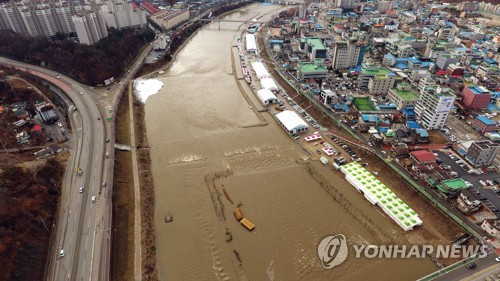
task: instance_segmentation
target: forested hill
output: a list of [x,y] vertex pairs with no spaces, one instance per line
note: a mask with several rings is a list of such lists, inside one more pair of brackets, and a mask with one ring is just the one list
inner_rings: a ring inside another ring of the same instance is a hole
[[68,39],[63,35],[59,35],[59,39],[53,40],[46,38],[36,38],[24,36],[8,31],[4,31],[0,32],[0,55],[36,65],[44,65],[49,68],[69,76],[76,80],[88,85],[93,85],[102,84],[104,80],[113,77],[117,78],[123,74],[143,46],[154,39],[154,32],[148,29],[140,31],[128,30],[121,31],[114,29],[110,29],[108,37],[103,39],[94,45],[90,46],[78,44]]

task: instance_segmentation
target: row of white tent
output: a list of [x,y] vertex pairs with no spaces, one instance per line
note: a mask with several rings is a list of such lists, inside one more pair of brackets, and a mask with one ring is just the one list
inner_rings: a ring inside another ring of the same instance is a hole
[[255,72],[256,75],[260,82],[261,86],[263,89],[267,89],[271,91],[277,91],[279,90],[276,84],[267,70],[264,65],[260,62],[254,62],[253,64],[252,62],[252,67]]

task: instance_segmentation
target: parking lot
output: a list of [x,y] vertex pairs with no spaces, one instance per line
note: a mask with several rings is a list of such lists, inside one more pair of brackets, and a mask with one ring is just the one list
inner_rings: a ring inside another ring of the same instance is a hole
[[[495,192],[495,190],[499,190],[500,188],[499,184],[494,182],[495,181],[499,182],[500,178],[500,174],[495,172],[484,173],[479,175],[474,174],[470,174],[468,167],[465,169],[456,162],[465,162],[459,158],[456,154],[448,155],[442,151],[435,151],[438,155],[438,156],[445,164],[449,166],[451,170],[456,172],[460,178],[471,183],[472,187],[469,188],[477,197],[480,200],[492,211],[496,210],[500,210],[500,193]],[[493,185],[489,185],[483,186],[479,181],[485,182],[490,180]],[[500,217],[500,213],[496,212],[497,217]],[[458,161],[453,160],[456,158]]]

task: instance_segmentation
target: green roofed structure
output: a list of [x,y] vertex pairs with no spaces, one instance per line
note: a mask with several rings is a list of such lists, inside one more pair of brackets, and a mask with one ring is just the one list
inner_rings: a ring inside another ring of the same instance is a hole
[[413,108],[416,104],[420,97],[415,92],[411,90],[411,86],[405,83],[401,83],[397,85],[397,87],[389,90],[387,97],[392,103],[396,104],[399,109]]
[[377,205],[402,228],[406,231],[412,230],[416,226],[421,225],[422,221],[416,212],[405,203],[386,186],[357,162],[352,162],[341,167],[341,171],[345,174],[346,178],[358,191],[362,192],[367,200],[374,205]]
[[297,64],[298,70],[298,78],[302,81],[307,80],[311,78],[316,79],[322,79],[327,77],[328,70],[327,69],[323,64],[323,60],[319,59],[317,59],[313,62],[300,62]]
[[469,188],[464,180],[459,178],[460,179],[453,179],[441,181],[437,186],[438,189],[445,194],[450,197],[457,196],[460,192],[461,190]]
[[376,111],[377,109],[374,104],[369,97],[355,97],[357,98],[353,98],[353,101],[354,105],[358,111]]

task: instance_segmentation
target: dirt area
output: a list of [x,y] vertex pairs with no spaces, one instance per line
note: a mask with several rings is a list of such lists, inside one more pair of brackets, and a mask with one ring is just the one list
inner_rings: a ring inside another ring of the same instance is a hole
[[432,131],[428,131],[429,135],[430,143],[433,144],[445,144],[450,142],[448,139],[441,131],[437,130],[430,130]]
[[[28,155],[20,154],[0,154],[0,201],[0,260],[0,280],[44,280],[47,258],[51,243],[52,227],[55,222],[55,215],[59,200],[61,181],[64,173],[64,169],[68,154],[60,155],[49,160],[39,160],[29,163]],[[10,162],[3,162],[6,158]]]
[[[117,150],[115,156],[114,184],[115,188],[113,194],[113,231],[111,275],[111,280],[134,280],[134,196],[132,172],[131,153]],[[128,99],[123,99],[117,110],[116,143],[130,144]],[[128,98],[128,95],[123,96]]]
[[[459,234],[464,231],[458,225],[435,207],[406,181],[398,175],[388,166],[383,163],[378,157],[359,150],[350,145],[351,149],[369,165],[367,168],[370,171],[375,171],[379,173],[378,178],[395,192],[399,197],[416,211],[424,222],[423,225],[406,234],[409,243],[420,244],[426,243],[447,245]],[[260,55],[274,78],[293,100],[308,112],[322,126],[327,128],[336,134],[344,137],[348,139],[353,139],[349,135],[314,106],[309,107],[311,104],[308,99],[297,93],[294,88],[287,83],[278,73],[274,66],[268,62],[273,60],[268,56],[266,51],[262,51]],[[432,143],[446,143],[449,141],[437,134],[431,136]],[[264,43],[262,37],[258,36],[259,49],[265,50]],[[456,262],[456,260],[439,261],[446,265]],[[309,147],[314,154],[317,147]],[[324,139],[332,144],[335,142]]]

